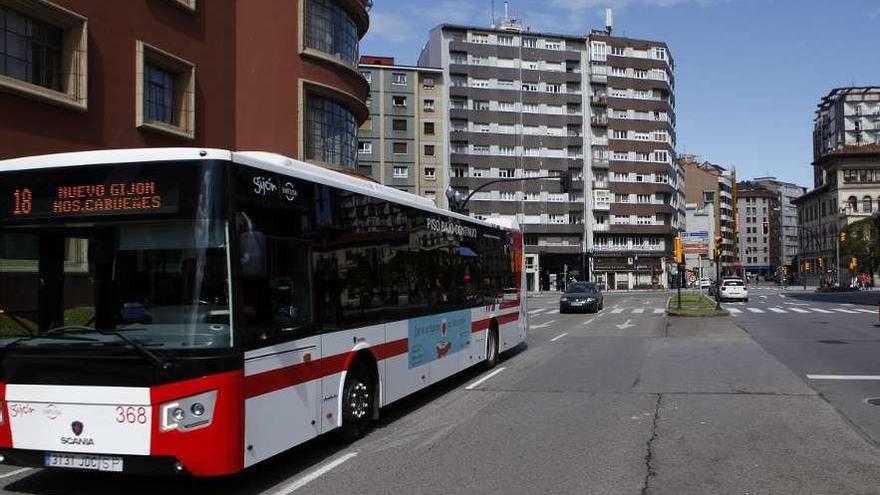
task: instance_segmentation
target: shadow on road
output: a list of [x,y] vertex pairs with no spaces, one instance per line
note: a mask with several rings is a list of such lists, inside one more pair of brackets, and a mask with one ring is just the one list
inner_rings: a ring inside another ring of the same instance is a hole
[[[37,470],[2,487],[5,492],[44,495],[91,495],[110,494],[139,495],[206,494],[257,495],[294,478],[313,467],[333,457],[350,446],[342,443],[329,435],[313,440],[263,462],[241,473],[227,477],[202,479],[170,476],[166,477],[139,476],[69,470]],[[382,409],[381,419],[376,426],[376,432],[388,427],[397,420],[429,404],[434,400],[460,387],[484,371],[480,365],[440,382]],[[517,356],[528,347],[524,343],[500,355],[505,361]]]

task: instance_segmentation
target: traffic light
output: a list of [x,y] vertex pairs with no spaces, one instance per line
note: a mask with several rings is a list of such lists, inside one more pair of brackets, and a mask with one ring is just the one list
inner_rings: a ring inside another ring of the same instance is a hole
[[857,258],[853,257],[851,257],[849,264],[849,268],[851,271],[856,269],[858,265],[858,261]]
[[812,266],[811,262],[807,261],[805,263],[804,261],[805,267],[805,271],[808,272],[812,270]]
[[682,245],[682,241],[680,237],[676,237],[674,240],[674,259],[675,263],[679,264],[683,264],[684,262]]
[[714,255],[714,259],[716,260],[720,259],[722,250],[723,236],[717,235],[714,240],[714,249],[713,253]]
[[841,231],[839,234],[839,238],[840,242],[846,242],[847,236],[847,235],[845,231]]
[[824,259],[823,257],[819,257],[817,260],[817,264],[819,269],[823,269],[824,267]]

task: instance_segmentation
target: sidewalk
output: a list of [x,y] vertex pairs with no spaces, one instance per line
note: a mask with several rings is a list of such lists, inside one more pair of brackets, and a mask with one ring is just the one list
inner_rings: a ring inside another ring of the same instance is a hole
[[634,391],[658,395],[653,436],[649,442],[649,462],[653,475],[649,476],[647,491],[652,494],[715,493],[816,493],[876,493],[880,484],[880,451],[863,439],[832,406],[734,324],[733,318],[670,318],[666,338],[654,339]]

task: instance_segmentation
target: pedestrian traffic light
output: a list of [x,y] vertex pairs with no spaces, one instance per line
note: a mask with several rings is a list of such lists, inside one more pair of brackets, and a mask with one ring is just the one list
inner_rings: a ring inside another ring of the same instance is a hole
[[847,236],[847,235],[845,231],[841,231],[839,234],[839,238],[840,242],[846,242]]
[[684,262],[683,256],[682,241],[680,237],[676,237],[674,240],[674,259],[675,263],[679,264],[683,264]]

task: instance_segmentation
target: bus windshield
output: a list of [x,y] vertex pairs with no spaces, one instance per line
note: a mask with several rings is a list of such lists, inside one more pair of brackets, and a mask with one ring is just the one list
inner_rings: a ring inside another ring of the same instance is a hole
[[[231,346],[230,306],[227,249],[225,225],[209,221],[142,222],[110,222],[87,225],[67,224],[50,228],[24,225],[0,232],[0,310],[0,331],[4,337],[29,336],[63,326],[81,326],[121,332],[143,346],[165,349],[192,349]],[[18,345],[67,345],[69,341],[39,339]],[[96,336],[95,340],[119,343],[118,339]]]
[[[28,347],[125,345],[121,338],[109,332],[119,332],[134,343],[160,350],[197,350],[232,346],[227,222],[224,215],[225,165],[221,162],[168,162],[151,164],[96,165],[4,172],[0,172],[0,338],[41,337],[17,342],[16,348]],[[80,339],[52,338],[57,332],[89,332]]]

